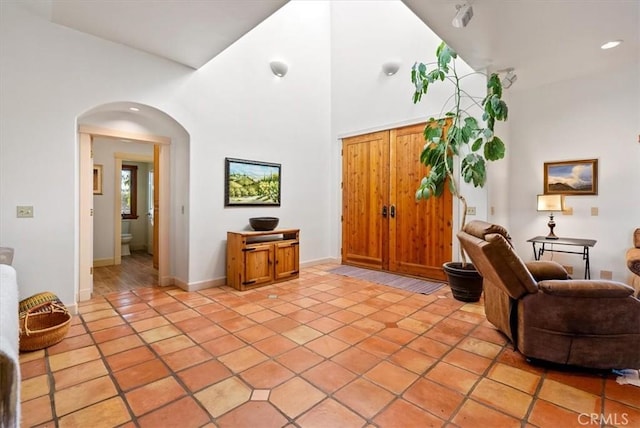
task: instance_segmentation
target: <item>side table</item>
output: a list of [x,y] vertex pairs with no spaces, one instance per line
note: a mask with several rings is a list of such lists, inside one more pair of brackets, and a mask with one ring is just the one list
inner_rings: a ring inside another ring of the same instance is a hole
[[[577,254],[582,255],[582,258],[585,262],[585,279],[591,279],[590,272],[589,248],[594,246],[597,241],[592,239],[570,238],[547,239],[545,236],[537,236],[526,241],[532,243],[535,260],[539,260],[545,252],[551,252]],[[582,251],[577,251],[554,249],[553,245],[571,246],[582,247]],[[536,248],[536,244],[540,244],[540,248]]]

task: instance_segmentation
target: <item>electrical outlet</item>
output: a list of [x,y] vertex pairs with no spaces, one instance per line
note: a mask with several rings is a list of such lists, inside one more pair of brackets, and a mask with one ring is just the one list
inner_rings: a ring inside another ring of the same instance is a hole
[[476,207],[467,207],[466,215],[476,215]]
[[607,280],[612,280],[612,273],[611,271],[601,270],[600,273],[600,279]]
[[33,206],[17,206],[17,218],[32,218],[33,216]]

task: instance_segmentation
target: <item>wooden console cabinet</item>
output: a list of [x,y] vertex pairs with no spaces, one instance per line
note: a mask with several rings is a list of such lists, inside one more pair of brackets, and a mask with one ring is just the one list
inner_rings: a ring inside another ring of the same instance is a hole
[[241,291],[299,277],[299,229],[282,229],[270,231],[251,231],[227,232],[227,284]]

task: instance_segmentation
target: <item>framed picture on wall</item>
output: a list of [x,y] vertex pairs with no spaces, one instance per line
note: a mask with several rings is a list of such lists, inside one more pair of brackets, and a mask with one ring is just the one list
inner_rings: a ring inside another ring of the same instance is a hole
[[597,195],[598,173],[598,159],[586,159],[584,160],[578,160],[554,162],[544,162],[544,194],[585,195]]
[[225,158],[225,206],[280,206],[281,198],[281,165],[275,163],[229,158]]
[[103,187],[102,183],[103,175],[103,165],[97,164],[93,164],[93,195],[103,195]]

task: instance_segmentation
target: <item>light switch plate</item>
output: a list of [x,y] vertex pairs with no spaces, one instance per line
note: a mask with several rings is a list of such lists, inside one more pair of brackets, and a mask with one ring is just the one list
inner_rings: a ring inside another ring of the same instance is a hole
[[591,207],[591,216],[598,216],[599,214],[599,212],[598,207]]
[[17,206],[17,217],[20,218],[32,218],[34,210],[33,211],[33,206]]

